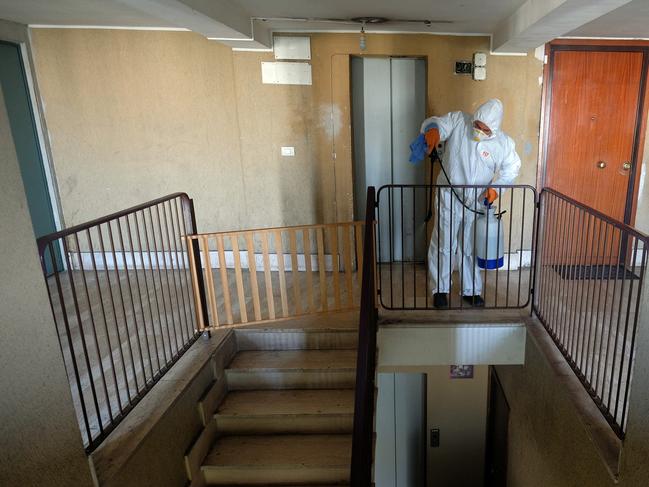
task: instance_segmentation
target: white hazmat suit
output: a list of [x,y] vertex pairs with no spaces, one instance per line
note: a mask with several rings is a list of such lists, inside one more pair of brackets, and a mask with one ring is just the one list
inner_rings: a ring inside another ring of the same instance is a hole
[[[456,193],[468,207],[479,210],[482,203],[476,201],[488,186],[512,184],[519,173],[521,162],[512,139],[500,129],[503,115],[503,105],[499,99],[491,99],[479,107],[473,115],[458,111],[426,119],[421,126],[421,134],[433,127],[437,127],[441,141],[446,141],[443,163],[450,182],[441,171],[436,182],[441,185],[483,185],[484,189],[455,189]],[[434,218],[438,221],[433,230],[428,252],[428,266],[432,293],[450,293],[453,260],[460,240],[464,250],[461,264],[462,292],[464,296],[480,295],[482,291],[482,281],[474,257],[473,226],[475,214],[464,207],[448,188],[438,190],[435,200]],[[474,121],[481,121],[492,131],[490,136],[475,132]]]

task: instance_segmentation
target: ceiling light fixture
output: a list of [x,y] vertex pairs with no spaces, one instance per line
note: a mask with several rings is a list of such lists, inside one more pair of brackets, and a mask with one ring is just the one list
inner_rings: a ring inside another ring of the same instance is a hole
[[294,22],[317,23],[348,24],[385,24],[401,23],[424,24],[427,28],[435,24],[454,24],[453,20],[427,19],[393,19],[381,17],[356,17],[348,19],[340,18],[303,17],[252,17],[252,20],[267,22],[273,21],[276,22]]

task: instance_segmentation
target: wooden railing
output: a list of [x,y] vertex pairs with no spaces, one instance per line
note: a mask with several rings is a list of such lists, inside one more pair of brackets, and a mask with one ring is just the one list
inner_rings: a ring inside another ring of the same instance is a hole
[[226,325],[235,325],[324,312],[351,309],[359,306],[363,258],[363,222],[338,223],[198,234],[186,236],[193,244],[187,245],[190,255],[193,285],[198,288],[201,276],[193,270],[201,268],[207,295],[207,314],[198,302],[196,306],[197,320],[202,329]]

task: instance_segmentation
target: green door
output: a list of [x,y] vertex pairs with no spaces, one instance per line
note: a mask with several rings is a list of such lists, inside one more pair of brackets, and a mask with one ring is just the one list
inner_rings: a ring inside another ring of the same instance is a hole
[[[24,67],[19,46],[15,44],[0,41],[0,81],[8,114],[11,130],[15,145],[19,164],[35,235],[37,238],[56,231],[56,225],[41,152],[37,134],[33,108],[30,100]],[[58,264],[56,267],[61,268],[60,254],[56,251]],[[51,269],[51,263],[47,262],[48,274]],[[51,256],[47,255],[48,262]]]

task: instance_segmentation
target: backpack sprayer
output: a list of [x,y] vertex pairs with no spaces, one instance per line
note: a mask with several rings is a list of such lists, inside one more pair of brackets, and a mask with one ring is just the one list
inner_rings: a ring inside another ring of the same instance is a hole
[[503,267],[504,263],[504,238],[503,229],[500,220],[506,211],[496,213],[496,208],[484,198],[485,211],[479,211],[468,206],[464,201],[456,192],[440,158],[436,148],[430,154],[431,167],[430,170],[430,188],[427,214],[425,220],[426,223],[432,219],[432,205],[434,180],[433,171],[434,162],[438,161],[442,171],[451,188],[452,193],[463,206],[467,210],[476,215],[476,218],[474,230],[476,233],[474,253],[478,267],[482,269],[495,269]]

